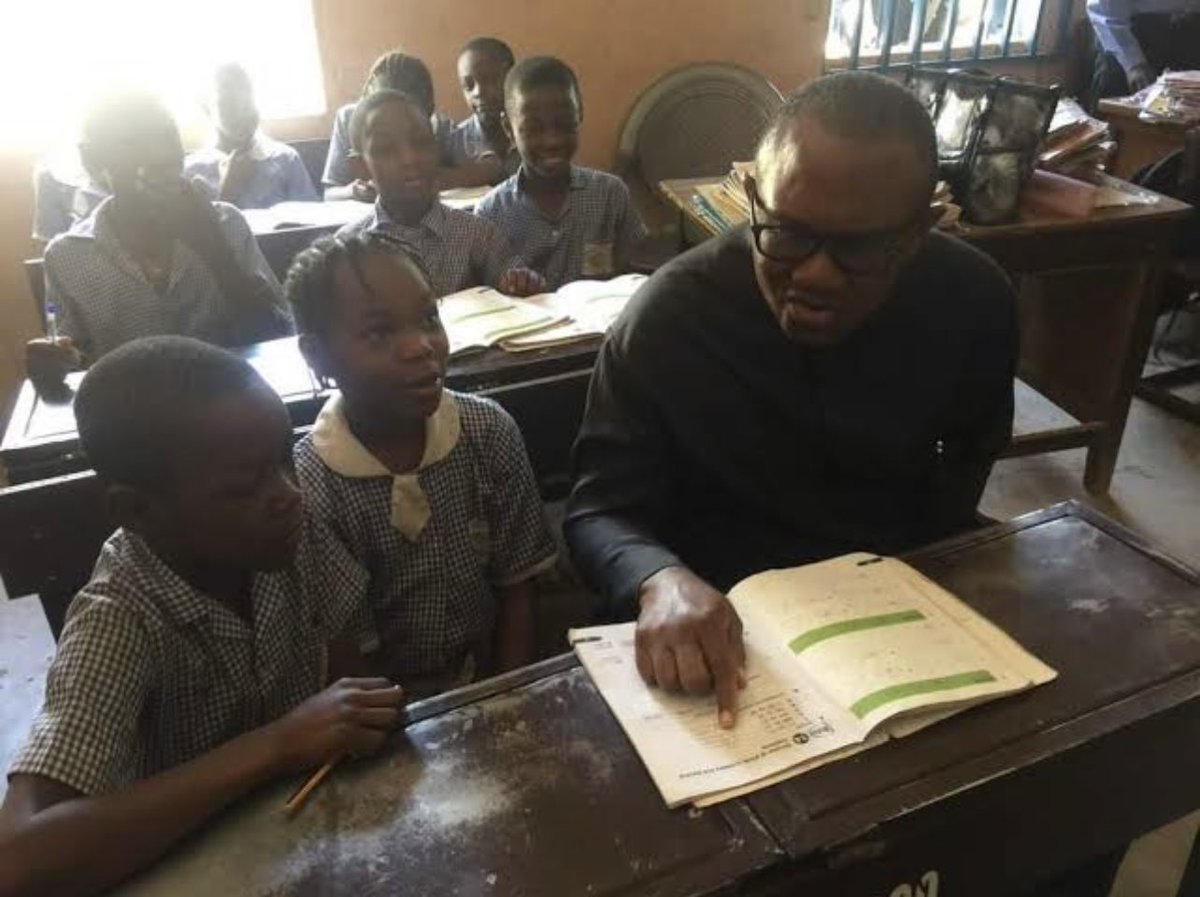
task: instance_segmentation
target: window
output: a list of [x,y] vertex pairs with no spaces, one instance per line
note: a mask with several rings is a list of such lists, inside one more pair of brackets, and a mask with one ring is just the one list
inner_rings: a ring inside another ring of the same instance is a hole
[[173,0],[30,0],[6,5],[4,26],[0,31],[0,145],[39,148],[61,141],[74,142],[76,130],[89,103],[101,92],[118,87],[149,89],[163,97],[184,127],[198,124],[202,117],[200,103],[211,68],[224,61],[242,62],[254,81],[259,108],[264,120],[318,114],[325,110],[325,96],[311,0],[206,0],[202,3]]
[[1036,56],[1039,52],[1039,38],[1048,15],[1067,12],[1071,5],[1053,0],[832,0],[825,52],[826,69],[887,67],[896,65],[954,63]]

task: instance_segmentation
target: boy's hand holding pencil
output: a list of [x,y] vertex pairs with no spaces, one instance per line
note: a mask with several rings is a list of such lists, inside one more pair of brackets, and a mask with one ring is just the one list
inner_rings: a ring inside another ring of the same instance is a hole
[[296,809],[342,756],[360,757],[372,754],[381,749],[389,734],[401,723],[404,698],[402,689],[382,677],[340,680],[297,707],[290,713],[273,724],[280,774],[296,773],[321,768],[287,805],[289,809]]

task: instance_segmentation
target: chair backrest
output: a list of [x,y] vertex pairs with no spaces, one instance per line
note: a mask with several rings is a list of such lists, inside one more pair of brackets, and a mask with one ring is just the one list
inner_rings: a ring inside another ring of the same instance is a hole
[[760,74],[740,66],[721,63],[703,63],[674,70],[650,86],[636,102],[625,123],[618,150],[618,171],[625,177],[637,177],[653,193],[659,181],[674,178],[727,175],[733,161],[751,159],[761,133],[784,99],[778,90]]
[[299,154],[318,194],[321,195],[323,191],[322,178],[330,142],[330,138],[314,138],[309,139],[290,141],[289,143]]
[[44,325],[46,319],[45,310],[45,293],[44,266],[42,258],[24,260],[23,265],[35,306],[38,321]]

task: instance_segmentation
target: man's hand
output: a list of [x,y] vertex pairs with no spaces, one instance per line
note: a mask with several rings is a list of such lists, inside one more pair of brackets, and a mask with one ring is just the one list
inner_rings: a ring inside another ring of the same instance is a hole
[[253,174],[255,162],[247,149],[237,149],[231,153],[219,186],[218,199],[237,205]]
[[537,272],[528,268],[512,268],[505,272],[500,278],[497,288],[499,292],[516,297],[526,297],[547,291],[547,284],[544,278]]
[[311,698],[271,725],[278,752],[280,774],[310,770],[340,755],[361,756],[372,754],[381,748],[390,732],[399,725],[404,697],[402,690],[385,678],[343,679]]
[[67,373],[80,367],[82,363],[81,356],[70,338],[60,337],[56,339],[40,338],[31,340],[26,343],[26,363],[27,375],[40,393],[63,386]]
[[192,182],[181,179],[180,189],[172,208],[172,218],[176,236],[195,251],[203,259],[211,264],[215,261],[231,254],[232,250],[224,240],[216,210],[201,188]]
[[743,670],[745,658],[741,621],[726,597],[684,567],[668,567],[654,574],[642,584],[639,594],[640,613],[636,631],[636,659],[639,672],[646,683],[671,691],[684,690],[693,694],[702,694],[716,688],[720,726],[731,728],[735,723],[737,690],[744,685]]
[[358,201],[365,202],[374,202],[377,197],[377,191],[375,186],[370,180],[357,179],[350,184],[352,198]]
[[1146,64],[1140,64],[1132,68],[1127,74],[1127,80],[1132,94],[1139,92],[1150,85],[1156,80],[1156,76],[1153,70]]

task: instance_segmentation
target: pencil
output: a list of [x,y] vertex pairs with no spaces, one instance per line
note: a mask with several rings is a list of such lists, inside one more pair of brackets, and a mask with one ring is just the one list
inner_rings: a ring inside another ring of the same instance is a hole
[[308,797],[331,771],[340,759],[340,755],[329,761],[316,771],[292,797],[287,801],[285,808],[288,813],[292,814],[299,810],[306,801]]

